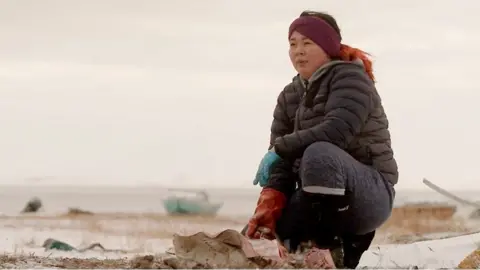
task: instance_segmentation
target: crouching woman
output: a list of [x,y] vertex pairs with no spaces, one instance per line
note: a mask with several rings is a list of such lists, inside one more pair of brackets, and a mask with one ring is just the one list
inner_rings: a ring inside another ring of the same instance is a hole
[[305,11],[291,23],[288,34],[289,54],[292,64],[298,73],[279,95],[271,128],[270,149],[261,161],[254,183],[258,183],[263,187],[254,214],[251,218],[244,233],[251,238],[265,237],[271,239],[277,238],[288,252],[294,252],[310,241],[318,249],[332,250],[339,247],[343,253],[340,265],[349,268],[356,268],[363,253],[369,248],[376,231],[390,216],[395,195],[394,185],[398,182],[398,170],[392,149],[387,117],[375,85],[371,62],[362,51],[342,44],[340,30],[334,18],[326,13]]

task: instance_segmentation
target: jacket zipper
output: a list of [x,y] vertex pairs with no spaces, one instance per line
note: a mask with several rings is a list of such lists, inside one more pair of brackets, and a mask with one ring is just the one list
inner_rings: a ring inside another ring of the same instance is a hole
[[302,108],[301,108],[306,96],[308,89],[309,85],[309,81],[305,81],[304,90],[301,98],[299,103],[299,107],[298,108],[295,116],[295,120],[294,131],[297,131],[300,127],[300,121],[302,114],[303,116]]

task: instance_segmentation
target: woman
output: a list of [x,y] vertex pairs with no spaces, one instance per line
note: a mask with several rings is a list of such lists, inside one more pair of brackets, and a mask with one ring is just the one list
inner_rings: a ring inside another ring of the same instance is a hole
[[290,45],[289,54],[292,64],[298,73],[279,95],[271,128],[270,149],[261,161],[254,183],[262,186],[255,213],[246,228],[246,235],[252,238],[264,237],[271,239],[277,238],[289,252],[294,252],[306,242],[312,242],[319,248],[332,250],[340,245],[343,252],[343,259],[340,263],[345,267],[354,268],[358,265],[361,255],[368,249],[377,229],[387,220],[391,213],[395,194],[394,186],[398,180],[398,170],[391,145],[388,121],[375,86],[371,62],[362,51],[342,44],[340,30],[334,18],[326,13],[304,11],[290,26],[288,36]]

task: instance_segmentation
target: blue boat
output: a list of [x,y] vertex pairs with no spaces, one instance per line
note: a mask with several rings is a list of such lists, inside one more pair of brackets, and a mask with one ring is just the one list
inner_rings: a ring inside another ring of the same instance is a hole
[[163,202],[164,207],[167,213],[173,215],[194,215],[211,216],[215,216],[220,209],[223,205],[223,202],[210,202],[208,195],[204,190],[182,189],[169,189],[169,191],[178,191],[190,193],[195,193],[195,196],[187,196],[171,195],[164,199]]

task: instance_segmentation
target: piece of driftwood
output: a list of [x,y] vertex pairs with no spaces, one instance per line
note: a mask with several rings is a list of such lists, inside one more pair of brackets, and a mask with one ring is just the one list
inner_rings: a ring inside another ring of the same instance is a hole
[[480,204],[461,198],[446,190],[434,184],[425,178],[423,179],[423,183],[432,189],[445,196],[463,205],[466,205],[474,207],[478,209],[480,209]]
[[436,185],[425,178],[424,177],[423,182],[423,183],[432,189],[445,196],[461,204],[462,205],[471,207],[475,208],[469,216],[469,218],[474,219],[479,219],[480,217],[480,204],[475,202],[470,201],[459,197],[448,191]]
[[457,267],[459,268],[457,269],[478,269],[480,266],[480,249],[477,249],[473,251],[462,260]]
[[72,216],[79,215],[94,215],[94,213],[90,211],[85,210],[78,208],[77,208],[72,207],[68,209],[67,215],[74,215]]

